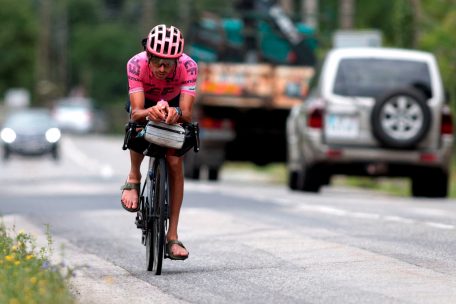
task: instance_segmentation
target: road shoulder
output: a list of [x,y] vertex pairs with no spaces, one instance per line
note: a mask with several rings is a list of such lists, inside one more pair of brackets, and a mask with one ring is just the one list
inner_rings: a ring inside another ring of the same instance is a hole
[[[71,280],[70,285],[70,289],[79,304],[106,303],[109,298],[109,303],[116,304],[145,303],[187,303],[164,293],[157,288],[135,277],[124,269],[109,262],[93,254],[86,252],[70,243],[68,240],[54,236],[52,236],[52,247],[54,251],[51,257],[51,262],[57,264],[64,262],[66,266],[74,270],[75,276]],[[41,228],[36,226],[30,222],[24,217],[19,215],[7,215],[2,218],[4,224],[9,231],[24,231],[31,234],[36,240],[38,248],[47,247],[48,243],[45,231],[45,227]]]

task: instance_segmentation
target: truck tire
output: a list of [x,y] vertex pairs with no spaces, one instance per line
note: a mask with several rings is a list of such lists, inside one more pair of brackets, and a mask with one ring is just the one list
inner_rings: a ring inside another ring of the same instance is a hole
[[208,180],[211,181],[217,181],[219,177],[219,168],[209,168],[208,171]]
[[371,125],[374,136],[385,147],[397,149],[409,149],[414,147],[425,137],[429,130],[431,123],[431,112],[427,104],[426,98],[419,90],[412,88],[401,88],[389,92],[377,100],[371,114]]
[[440,169],[429,169],[414,173],[416,174],[411,178],[411,188],[412,196],[415,197],[444,198],[448,196],[448,190],[449,174]]
[[193,167],[193,166],[189,168],[185,168],[184,173],[184,177],[190,179],[195,180],[199,180],[200,178],[200,168],[198,167]]
[[192,153],[188,153],[184,155],[184,177],[190,179],[195,180],[199,180],[200,178],[200,167],[196,159],[196,155]]
[[300,190],[299,184],[300,182],[300,173],[297,171],[290,171],[288,174],[288,187],[292,190]]

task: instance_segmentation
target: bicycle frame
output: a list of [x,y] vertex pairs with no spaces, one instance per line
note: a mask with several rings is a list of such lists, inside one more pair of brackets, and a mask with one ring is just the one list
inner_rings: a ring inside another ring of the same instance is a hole
[[140,210],[138,211],[136,220],[138,228],[142,229],[142,242],[146,247],[146,258],[147,270],[155,272],[156,275],[160,275],[161,273],[163,259],[165,258],[165,247],[167,228],[167,223],[169,216],[169,195],[168,172],[165,153],[167,149],[164,149],[149,159],[149,164],[148,171],[146,175],[140,197]]
[[[137,228],[142,230],[142,244],[146,246],[146,255],[147,271],[153,271],[157,275],[161,274],[163,259],[167,257],[166,249],[166,237],[170,212],[168,170],[166,158],[167,148],[158,146],[154,144],[150,144],[142,154],[150,157],[148,171],[144,178],[143,185],[139,198],[139,209],[135,221]],[[194,136],[189,141],[189,145],[182,148],[180,152],[177,156],[181,156],[193,147],[194,152],[199,152],[199,130],[198,123],[194,123],[182,124],[188,127],[188,134]],[[137,129],[146,127],[144,125],[133,122],[129,122],[126,126],[126,132],[122,149],[126,150],[130,141],[137,133]]]

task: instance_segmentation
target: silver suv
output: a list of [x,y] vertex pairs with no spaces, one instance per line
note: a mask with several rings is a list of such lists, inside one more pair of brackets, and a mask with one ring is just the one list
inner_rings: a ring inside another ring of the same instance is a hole
[[315,77],[316,82],[306,100],[292,109],[287,121],[287,143],[288,155],[287,164],[289,176],[288,184],[291,189],[313,192],[318,192],[322,185],[329,184],[332,175],[382,176],[411,178],[411,192],[414,197],[446,197],[448,193],[448,184],[453,141],[453,129],[452,118],[435,57],[429,53],[420,51],[382,48],[346,48],[332,50],[327,55],[320,70]]

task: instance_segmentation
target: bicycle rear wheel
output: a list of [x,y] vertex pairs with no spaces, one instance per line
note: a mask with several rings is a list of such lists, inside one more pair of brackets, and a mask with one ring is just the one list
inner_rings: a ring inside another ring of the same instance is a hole
[[167,187],[168,177],[167,175],[165,159],[160,158],[155,161],[153,166],[153,170],[151,175],[150,194],[149,194],[152,200],[151,224],[146,236],[147,260],[148,265],[147,269],[154,272],[156,275],[160,275],[165,252],[165,246],[167,215],[168,198]]

